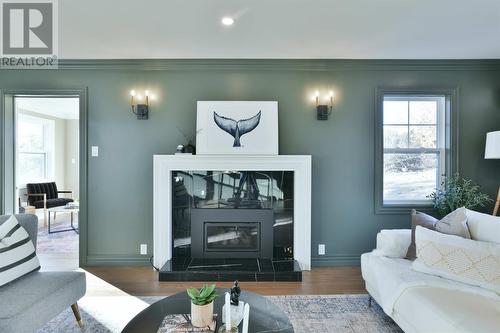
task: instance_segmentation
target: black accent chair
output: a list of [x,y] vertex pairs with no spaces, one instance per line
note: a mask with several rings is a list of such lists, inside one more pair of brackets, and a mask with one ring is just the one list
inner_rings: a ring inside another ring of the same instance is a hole
[[50,182],[48,183],[29,183],[26,185],[27,191],[28,204],[35,207],[37,209],[44,208],[44,226],[47,226],[48,217],[47,212],[48,208],[64,206],[74,200],[71,198],[60,198],[59,195],[60,193],[71,194],[72,197],[72,190],[58,190],[55,182]]

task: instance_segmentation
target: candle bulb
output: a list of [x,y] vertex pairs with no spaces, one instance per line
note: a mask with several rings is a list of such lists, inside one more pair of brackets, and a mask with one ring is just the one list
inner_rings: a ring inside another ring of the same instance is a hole
[[134,101],[135,91],[133,90],[130,91],[131,99],[131,105],[135,104],[134,103]]
[[315,94],[316,106],[320,105],[319,104],[319,91],[316,91]]
[[249,321],[249,313],[250,307],[248,303],[246,303],[244,307],[244,313],[243,322],[242,333],[248,333]]
[[230,295],[227,291],[225,294],[225,324],[226,332],[231,332],[231,310],[230,299]]

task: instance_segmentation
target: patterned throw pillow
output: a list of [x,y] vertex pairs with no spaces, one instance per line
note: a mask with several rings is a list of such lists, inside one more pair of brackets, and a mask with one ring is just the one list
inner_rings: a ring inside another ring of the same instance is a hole
[[417,259],[412,263],[412,268],[417,271],[438,276],[452,280],[478,286],[500,293],[500,245],[493,243],[472,240],[453,235],[444,234],[421,227],[416,227],[416,241]]
[[33,243],[30,238],[27,232],[18,222],[15,216],[11,216],[7,221],[0,225],[0,287],[40,268],[40,266]]

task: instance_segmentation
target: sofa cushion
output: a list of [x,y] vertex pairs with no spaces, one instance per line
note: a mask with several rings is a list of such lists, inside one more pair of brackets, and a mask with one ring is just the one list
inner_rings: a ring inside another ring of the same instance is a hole
[[417,211],[413,209],[411,212],[411,228],[412,226],[411,235],[411,242],[409,246],[406,254],[406,258],[412,260],[416,258],[415,234],[417,226],[421,226],[435,231],[435,226],[438,221],[439,220],[427,214]]
[[477,296],[470,293],[455,289],[438,288],[422,286],[423,287],[408,288],[401,296],[396,303],[393,315],[395,320],[405,332],[446,332],[450,333],[481,332],[485,333],[490,332],[497,332],[500,324],[500,301],[492,298]]
[[472,239],[482,241],[495,243],[500,244],[500,217],[482,213],[477,212],[472,210],[466,209],[467,221],[471,236]]
[[500,245],[493,243],[484,242],[467,239],[453,235],[447,235],[418,226],[416,230],[416,238],[417,258],[413,263],[412,268],[417,271],[442,277],[448,279],[469,284],[491,290],[500,294]]
[[74,271],[72,272],[38,272],[32,273],[0,289],[0,299],[3,304],[7,304],[10,306],[0,306],[0,332],[20,332],[31,331],[42,326],[72,304],[78,301],[85,293],[86,288],[85,273]]
[[13,215],[9,219],[0,225],[0,288],[13,281],[40,268],[38,257],[37,259],[35,248],[26,230],[22,227]]

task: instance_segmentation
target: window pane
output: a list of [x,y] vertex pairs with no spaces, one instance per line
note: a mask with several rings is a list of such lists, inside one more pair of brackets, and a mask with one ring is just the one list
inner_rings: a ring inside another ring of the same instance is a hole
[[383,126],[384,138],[384,148],[408,148],[408,126]]
[[19,184],[27,184],[25,183],[44,181],[45,179],[45,154],[42,153],[38,154],[31,154],[19,153],[18,166]]
[[411,101],[409,106],[410,110],[410,124],[437,124],[437,101]]
[[42,152],[44,149],[44,130],[43,123],[36,123],[28,121],[23,121],[20,119],[18,126],[18,135],[19,147],[20,151],[38,152]]
[[384,124],[408,124],[408,101],[392,101],[384,100],[383,107],[383,120]]
[[436,126],[410,126],[410,148],[436,148],[437,136],[436,130]]
[[416,201],[429,200],[426,196],[433,192],[437,185],[437,167],[438,159],[437,154],[400,154],[384,153],[384,173],[383,177],[384,183],[384,189],[383,198],[385,203],[392,201],[405,201],[403,200]]

